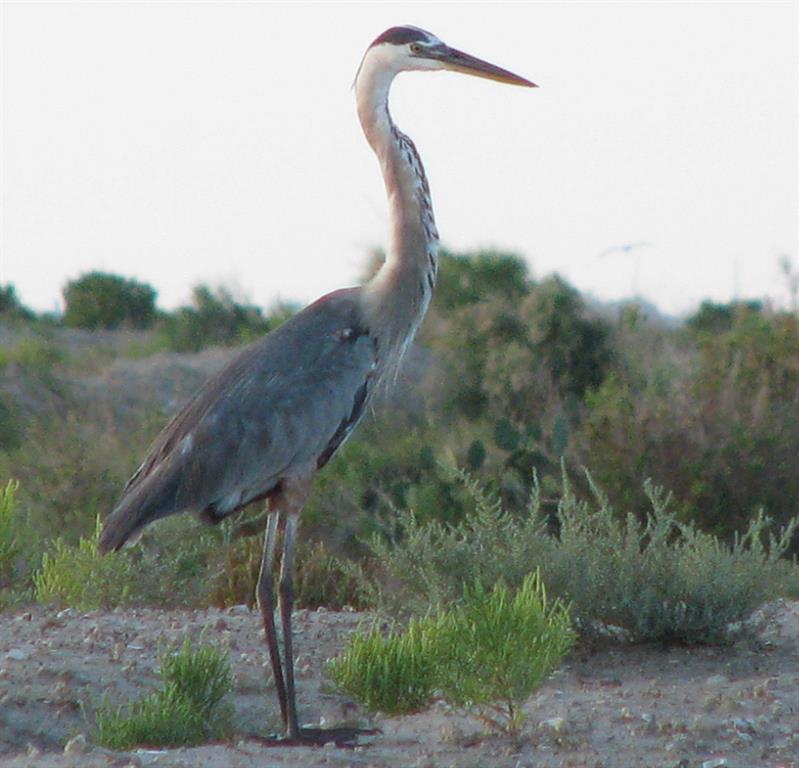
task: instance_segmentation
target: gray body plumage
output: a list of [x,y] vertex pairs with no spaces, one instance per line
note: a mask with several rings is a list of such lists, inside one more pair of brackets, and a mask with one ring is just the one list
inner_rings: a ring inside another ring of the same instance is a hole
[[183,511],[195,512],[209,521],[217,521],[254,500],[274,494],[285,477],[310,472],[326,463],[360,420],[379,371],[377,342],[364,322],[361,300],[362,289],[344,289],[323,297],[238,354],[228,366],[209,380],[159,435],[142,464],[129,481],[115,509],[105,522],[101,545],[104,551],[116,549],[152,521]]

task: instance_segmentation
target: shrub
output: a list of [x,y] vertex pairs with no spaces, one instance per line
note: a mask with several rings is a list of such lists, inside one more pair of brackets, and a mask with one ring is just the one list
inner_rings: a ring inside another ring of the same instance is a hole
[[516,732],[522,720],[520,707],[536,688],[557,668],[575,641],[568,609],[559,601],[548,604],[544,586],[537,571],[528,575],[513,595],[502,581],[488,592],[479,584],[465,591],[464,600],[438,616],[436,631],[437,652],[442,661],[437,671],[438,682],[446,699],[458,706],[476,709],[483,720],[499,730]]
[[339,689],[359,700],[367,710],[395,714],[419,711],[432,700],[435,688],[435,667],[437,660],[434,653],[430,619],[412,619],[404,629],[384,634],[376,623],[366,633],[358,633],[352,636],[344,653],[327,663],[327,673]]
[[[577,441],[582,460],[590,463],[595,476],[615,503],[643,516],[649,503],[642,491],[645,477],[673,491],[677,500],[679,517],[732,543],[735,531],[745,528],[752,510],[763,506],[779,525],[786,525],[796,512],[795,500],[799,495],[799,475],[792,470],[799,445],[799,318],[792,314],[759,312],[740,306],[730,313],[731,328],[684,333],[681,346],[661,349],[650,359],[630,360],[587,398],[588,410]],[[702,327],[713,328],[710,316]],[[643,346],[644,339],[636,340],[636,350]]]
[[150,327],[156,318],[155,305],[156,291],[150,286],[131,279],[127,279],[116,275],[94,271],[67,283],[63,291],[65,309],[63,321],[68,326],[92,329],[114,329],[124,326],[140,329]]
[[35,319],[35,313],[21,303],[16,293],[16,287],[11,283],[0,286],[0,316],[4,319],[11,318],[30,321]]
[[[296,606],[313,609],[322,606],[335,610],[347,606],[362,609],[370,605],[372,590],[361,565],[352,560],[334,555],[321,541],[313,544],[303,542],[298,546],[295,561],[294,593]],[[220,607],[238,604],[246,604],[251,607],[255,604],[255,595],[261,564],[263,541],[261,536],[253,535],[235,538],[229,534],[233,528],[229,523],[224,530],[223,540],[214,559],[219,563],[212,567],[214,572],[209,593],[209,602]],[[273,577],[278,580],[280,563],[276,562]],[[242,524],[247,526],[261,521],[249,519]]]
[[617,515],[603,493],[591,482],[594,502],[579,501],[566,480],[558,512],[560,534],[544,572],[553,591],[571,599],[575,614],[584,632],[597,633],[610,625],[621,629],[630,640],[700,643],[714,643],[730,641],[759,606],[778,595],[781,587],[776,567],[799,523],[797,517],[776,536],[766,537],[771,521],[759,512],[729,547],[715,537],[697,530],[694,525],[681,523],[669,508],[671,498],[647,481],[644,488],[652,509],[644,523],[631,513],[623,518]]
[[166,317],[163,330],[170,348],[176,351],[198,351],[211,345],[232,345],[250,342],[276,327],[291,315],[292,311],[289,307],[281,307],[265,319],[259,307],[242,303],[226,288],[220,287],[214,290],[204,285],[194,287],[191,305],[179,308],[175,313]]
[[46,604],[54,603],[86,610],[125,604],[130,600],[131,569],[128,557],[124,554],[105,557],[98,552],[98,543],[102,525],[98,515],[93,534],[87,538],[81,537],[77,546],[68,545],[60,538],[55,540],[52,554],[45,552],[42,558],[41,568],[33,577],[35,596],[38,602]]
[[569,603],[578,628],[587,635],[605,631],[611,625],[631,641],[722,642],[733,639],[756,609],[796,583],[797,568],[781,561],[799,521],[795,518],[776,535],[768,534],[771,521],[760,512],[730,546],[682,521],[670,510],[670,498],[649,482],[644,487],[652,508],[644,523],[634,515],[619,516],[588,475],[594,501],[579,500],[565,476],[555,519],[556,533],[550,532],[537,487],[525,516],[511,517],[473,485],[469,486],[475,507],[462,523],[447,527],[437,524],[419,525],[408,512],[402,516],[394,543],[374,538],[370,545],[384,572],[378,601],[387,610],[423,611],[425,606],[446,604],[461,597],[464,583],[505,581],[511,588],[518,587],[527,574],[538,567],[551,595]]
[[357,609],[364,609],[371,605],[371,593],[366,576],[360,564],[352,560],[337,556],[328,550],[323,542],[319,541],[314,544],[307,544],[301,547],[298,552],[295,585],[295,598],[298,606],[312,609],[322,606],[335,610],[347,606]]
[[464,584],[492,584],[502,581],[516,589],[542,559],[552,544],[546,533],[546,523],[540,513],[537,495],[525,514],[517,517],[506,512],[498,499],[486,493],[480,484],[461,473],[452,475],[464,488],[469,508],[461,522],[447,526],[438,521],[423,522],[410,510],[397,511],[391,536],[375,535],[367,542],[380,571],[377,601],[381,611],[396,615],[423,614],[431,607],[447,605],[462,598]]
[[112,707],[105,701],[94,714],[95,739],[101,745],[114,750],[125,750],[137,746],[190,746],[229,735],[231,722],[231,710],[220,705],[222,700],[231,689],[233,680],[226,652],[212,646],[203,646],[194,651],[188,638],[177,652],[162,654],[160,669],[163,685],[162,689],[126,706]]
[[528,575],[514,595],[501,582],[488,592],[478,584],[465,590],[463,600],[438,614],[411,620],[407,626],[384,637],[376,625],[367,633],[354,636],[345,652],[329,664],[328,672],[341,689],[361,700],[368,709],[396,713],[418,710],[430,702],[436,691],[455,706],[475,710],[487,724],[500,730],[515,732],[521,723],[520,705],[557,666],[573,644],[574,637],[567,609],[557,601],[548,607],[543,586],[537,573]]

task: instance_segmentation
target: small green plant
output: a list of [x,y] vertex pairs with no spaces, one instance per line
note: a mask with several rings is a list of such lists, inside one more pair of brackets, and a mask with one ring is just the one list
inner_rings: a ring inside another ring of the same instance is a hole
[[440,614],[436,622],[436,651],[442,662],[437,666],[437,681],[446,699],[456,706],[476,709],[479,716],[490,726],[501,731],[517,732],[522,722],[521,705],[559,665],[574,643],[576,636],[572,628],[568,608],[558,600],[548,603],[544,585],[537,571],[528,575],[514,595],[501,581],[489,592],[479,584],[465,590],[463,602]]
[[98,552],[98,541],[103,526],[97,516],[94,531],[88,538],[81,537],[76,547],[68,545],[61,539],[55,540],[52,553],[44,552],[40,570],[33,575],[35,596],[39,603],[55,603],[87,610],[125,604],[130,599],[131,569],[130,561],[124,553],[105,557]]
[[340,690],[358,699],[368,710],[396,714],[418,711],[426,706],[433,697],[435,689],[435,652],[432,646],[431,619],[411,619],[404,629],[391,631],[386,635],[376,623],[367,632],[354,634],[344,653],[328,663],[327,673]]
[[202,646],[194,651],[188,637],[180,649],[172,653],[166,653],[161,656],[160,669],[163,685],[162,689],[126,706],[113,707],[104,702],[94,714],[95,740],[109,749],[122,750],[138,746],[186,746],[224,737],[230,733],[232,709],[221,704],[222,700],[232,687],[232,672],[225,652],[213,646]]
[[465,591],[463,601],[437,614],[410,621],[405,629],[383,635],[375,625],[365,634],[355,635],[344,654],[329,664],[328,672],[340,689],[358,698],[368,709],[394,713],[414,711],[423,708],[433,697],[436,691],[455,706],[476,710],[485,723],[498,730],[516,732],[521,722],[520,705],[559,664],[574,642],[568,609],[557,600],[549,606],[538,573],[528,575],[514,595],[502,582],[489,592],[478,584]]
[[16,492],[18,488],[18,483],[10,479],[4,488],[0,487],[0,588],[3,588],[13,575],[15,568],[15,561],[20,549],[16,528],[17,523],[16,516]]

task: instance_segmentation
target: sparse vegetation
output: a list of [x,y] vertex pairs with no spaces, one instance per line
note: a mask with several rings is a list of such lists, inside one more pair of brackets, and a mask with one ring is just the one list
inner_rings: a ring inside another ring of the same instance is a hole
[[124,750],[139,746],[188,746],[226,737],[230,733],[232,711],[221,702],[232,686],[232,674],[226,653],[215,647],[206,645],[194,650],[188,638],[177,651],[162,654],[160,668],[163,688],[131,704],[114,707],[105,701],[94,714],[95,740],[101,745],[111,749]]

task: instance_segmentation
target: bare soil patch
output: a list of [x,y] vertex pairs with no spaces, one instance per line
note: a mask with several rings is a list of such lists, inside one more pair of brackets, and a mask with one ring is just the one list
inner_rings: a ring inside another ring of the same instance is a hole
[[[265,747],[247,735],[278,731],[280,713],[268,677],[259,618],[244,607],[201,611],[163,611],[152,609],[81,613],[70,609],[59,612],[36,607],[0,615],[0,766],[49,768],[127,766],[235,768],[291,765],[389,768],[435,766],[518,768],[590,767],[595,768],[665,767],[799,768],[799,602],[779,604],[775,623],[753,640],[722,648],[628,647],[613,645],[577,651],[525,706],[528,718],[519,739],[486,734],[477,720],[439,704],[418,715],[373,719],[383,734],[366,738],[356,749]],[[81,707],[108,695],[116,703],[139,697],[157,685],[158,650],[188,636],[228,647],[236,678],[232,701],[238,733],[232,743],[173,750],[145,749],[116,754],[87,743],[66,743],[78,733],[88,733]],[[347,612],[296,612],[300,714],[304,722],[334,724],[353,716],[353,703],[329,690],[322,673],[325,659],[335,655],[366,615]]]

